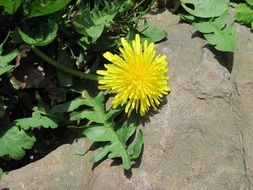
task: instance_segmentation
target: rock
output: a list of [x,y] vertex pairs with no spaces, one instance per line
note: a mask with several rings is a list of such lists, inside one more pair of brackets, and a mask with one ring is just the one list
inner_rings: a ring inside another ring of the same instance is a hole
[[202,56],[200,61],[195,72],[193,72],[189,82],[186,84],[190,86],[185,88],[186,89],[187,89],[194,93],[196,97],[204,99],[207,98],[224,98],[229,97],[232,95],[234,88],[233,90],[233,85],[231,80],[230,79],[230,75],[229,71],[218,62],[211,53],[209,49],[205,48],[204,48],[202,52]]
[[144,149],[140,165],[132,169],[131,173],[125,173],[121,167],[116,165],[110,166],[111,161],[107,159],[92,169],[91,164],[87,161],[90,155],[80,156],[74,153],[86,151],[89,146],[86,141],[82,139],[72,145],[64,145],[40,160],[6,175],[0,183],[0,188],[10,188],[10,190],[28,189],[46,189],[63,190],[67,189],[80,190],[87,189],[98,190],[102,189],[143,190],[221,190],[225,189],[234,190],[248,190],[253,188],[253,111],[253,58],[253,36],[249,29],[236,23],[239,41],[235,55],[231,54],[220,53],[205,45],[205,40],[195,36],[193,26],[183,23],[179,23],[179,17],[166,11],[160,14],[148,17],[149,21],[168,32],[168,40],[157,44],[158,51],[167,55],[170,65],[170,82],[172,90],[160,110],[155,114],[144,120],[142,128],[145,136]]
[[237,90],[237,96],[234,96],[232,104],[233,105],[233,109],[236,115],[236,122],[241,131],[243,148],[243,153],[245,165],[245,172],[250,183],[250,189],[252,189],[253,187],[253,137],[252,139],[253,133],[253,81],[253,36],[251,31],[247,27],[237,24],[236,31],[242,35],[238,35],[238,39],[239,41],[237,49],[235,53],[234,60],[233,70],[231,78],[232,78],[236,86]]
[[88,179],[89,172],[86,172],[91,170],[89,162],[85,156],[81,155],[85,152],[87,146],[88,147],[89,143],[86,143],[84,139],[79,139],[79,140],[70,145],[71,144],[66,144],[61,146],[57,149],[45,157],[40,160],[30,164],[24,167],[10,172],[4,176],[0,183],[0,189],[21,190],[55,190],[60,189],[64,190],[71,189],[84,189],[85,179]]

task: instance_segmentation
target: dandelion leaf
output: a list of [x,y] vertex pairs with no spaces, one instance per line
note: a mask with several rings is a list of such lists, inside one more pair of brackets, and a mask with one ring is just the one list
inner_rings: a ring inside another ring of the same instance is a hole
[[3,6],[5,12],[7,12],[9,14],[14,14],[19,7],[21,3],[21,0],[6,0],[8,1],[4,0],[0,0],[0,6]]
[[130,137],[132,136],[135,131],[135,129],[136,129],[134,124],[132,123],[129,125],[126,124],[128,123],[124,123],[116,132],[117,135],[120,141],[125,144]]
[[84,130],[84,133],[87,137],[88,138],[94,142],[103,142],[110,141],[107,145],[97,152],[92,156],[91,161],[93,163],[95,163],[99,161],[109,154],[110,156],[107,157],[111,158],[120,157],[122,158],[123,166],[124,169],[130,169],[131,167],[131,162],[130,157],[128,154],[127,150],[125,149],[126,145],[120,141],[120,140],[115,132],[111,127],[107,127],[103,126],[104,127],[94,127],[88,128]]
[[0,134],[0,157],[7,156],[9,156],[14,159],[21,159],[25,154],[25,149],[31,149],[35,141],[36,140],[34,136],[30,135],[29,133],[24,130],[17,127],[18,126],[13,125],[8,129],[4,131]]
[[0,170],[0,181],[1,179],[2,178],[4,173],[1,167]]
[[0,168],[0,180],[1,180],[4,174],[4,172],[2,168]]
[[45,15],[51,14],[60,10],[67,6],[67,4],[71,1],[69,0],[46,0],[48,1],[40,0],[35,0],[37,1],[33,1],[33,3],[31,5],[31,11],[29,16],[32,17],[44,16]]
[[202,21],[193,23],[193,26],[199,31],[204,34],[205,39],[211,44],[219,51],[232,52],[235,50],[236,46],[236,40],[237,42],[236,33],[233,24],[226,25],[225,21],[227,16],[227,12],[224,13],[224,14],[217,18],[211,19],[207,21]]
[[113,20],[121,6],[120,4],[112,6],[112,4],[108,3],[106,3],[104,8],[102,9],[104,10],[99,10],[96,6],[91,12],[88,8],[84,10],[81,14],[76,16],[73,23],[76,31],[81,34],[88,37],[92,37],[94,42],[101,36],[104,29],[106,27],[110,26],[113,21]]
[[249,5],[253,6],[253,0],[246,0],[246,1]]
[[[219,16],[227,10],[229,5],[229,0],[204,0],[206,1],[200,0],[181,0],[182,5],[186,11],[193,15],[197,17],[206,18],[216,17]],[[192,6],[194,7],[191,7]]]
[[108,122],[112,122],[115,118],[116,116],[122,112],[123,108],[118,108],[114,109],[113,108],[109,109],[109,110],[105,112],[106,119]]
[[145,20],[144,22],[144,26],[143,28],[145,29],[139,29],[141,34],[143,37],[143,39],[147,39],[150,42],[158,42],[166,38],[167,34],[165,31],[161,30],[158,28],[152,25]]
[[111,128],[107,128],[103,126],[101,127],[89,127],[86,129],[85,129],[84,133],[87,137],[89,139],[95,142],[103,142],[110,141],[111,136],[115,135],[114,134],[112,130],[109,129]]
[[51,20],[49,20],[47,25],[45,25],[41,24],[40,27],[39,31],[36,33],[30,31],[30,29],[27,29],[27,31],[23,31],[19,27],[18,32],[21,38],[25,43],[36,46],[45,46],[49,44],[54,40],[57,35],[58,28],[58,24]]
[[136,137],[132,143],[128,146],[127,151],[128,149],[128,154],[131,155],[131,158],[134,159],[138,158],[141,152],[143,143],[144,135],[143,137],[143,133],[140,129],[137,134]]
[[2,52],[3,46],[8,37],[8,35],[2,44],[0,44],[0,76],[5,73],[11,70],[14,66],[9,64],[13,59],[15,59],[19,52],[17,51],[19,50],[15,50],[11,52],[6,55],[2,55]]
[[[94,163],[98,162],[107,156],[112,159],[113,158],[121,158],[122,160],[123,168],[127,170],[131,168],[132,164],[132,159],[136,158],[137,155],[139,155],[142,145],[142,138],[138,137],[136,141],[134,134],[137,128],[135,124],[130,120],[127,122],[122,123],[117,123],[117,128],[114,120],[117,115],[122,112],[121,108],[117,109],[113,109],[105,110],[104,101],[104,96],[102,92],[98,93],[95,97],[91,97],[85,90],[82,95],[83,102],[78,100],[78,102],[75,107],[78,110],[79,106],[86,105],[88,108],[82,111],[75,111],[69,114],[72,121],[83,119],[87,119],[92,123],[87,126],[75,127],[72,128],[81,130],[82,132],[87,138],[95,143],[98,142],[104,142],[105,146],[103,147],[94,154],[90,160]],[[127,142],[131,139],[131,143]],[[131,147],[128,149],[128,145]]]
[[139,155],[141,151],[143,138],[137,137],[128,147],[127,142],[132,136],[136,129],[136,127],[133,123],[128,126],[124,124],[125,125],[119,128],[116,132],[113,128],[104,126],[102,127],[91,127],[84,130],[84,133],[87,137],[88,138],[94,142],[107,142],[108,140],[108,144],[98,151],[92,156],[91,161],[93,163],[95,163],[99,161],[108,155],[109,158],[117,158],[117,157],[122,159],[123,167],[123,168],[127,170],[131,168],[132,163],[131,159],[137,158]]
[[58,127],[58,125],[55,121],[50,118],[46,116],[42,116],[40,113],[36,112],[34,112],[32,117],[19,119],[15,120],[15,124],[16,126],[20,126],[22,129],[27,130],[31,128],[36,128],[40,127],[49,128],[49,127],[54,129]]
[[79,97],[75,99],[69,102],[68,102],[54,106],[49,112],[51,114],[63,113],[67,112],[71,112],[75,110],[84,105],[93,106],[87,101],[88,100],[80,97]]
[[104,101],[104,96],[102,92],[101,92],[94,98],[90,97],[88,93],[86,92],[84,92],[83,96],[85,100],[85,101],[81,102],[84,104],[91,107],[90,109],[87,109],[83,111],[76,111],[71,113],[70,116],[70,120],[72,121],[87,118],[85,119],[99,123],[104,123],[106,122],[106,118],[105,113],[103,101]]
[[[235,16],[235,20],[242,24],[249,25],[253,30],[253,5],[251,6],[248,5],[244,3],[242,3],[237,6]],[[253,4],[253,0],[251,3]]]

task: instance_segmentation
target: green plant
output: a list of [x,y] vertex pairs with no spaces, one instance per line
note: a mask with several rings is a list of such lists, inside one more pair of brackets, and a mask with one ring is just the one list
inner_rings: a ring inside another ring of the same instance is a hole
[[0,55],[1,53],[0,58],[0,76],[5,73],[11,70],[14,66],[9,63],[14,59],[15,59],[18,54],[18,50],[14,50],[11,52],[10,52],[6,55],[2,55],[3,50],[3,46],[5,42],[8,38],[9,32],[5,40],[0,46]]
[[227,25],[225,22],[228,13],[224,12],[223,14],[216,18],[209,19],[208,21],[204,21],[194,22],[192,24],[194,28],[195,28],[204,35],[205,39],[211,44],[218,50],[223,51],[227,51],[232,52],[235,50],[236,46],[236,33],[232,24]]
[[251,0],[246,0],[246,3],[241,3],[236,7],[235,20],[242,24],[249,25],[253,30],[253,1]]
[[[111,1],[107,0],[84,1],[56,0],[41,0],[31,1],[9,0],[8,2],[0,0],[0,22],[1,26],[0,39],[0,76],[0,156],[2,160],[22,159],[28,149],[32,148],[37,139],[35,131],[44,128],[53,129],[66,126],[86,136],[94,142],[105,142],[105,146],[90,159],[94,164],[106,156],[110,158],[121,157],[124,169],[130,169],[135,159],[140,155],[143,141],[143,132],[138,128],[137,115],[127,119],[120,109],[105,109],[106,99],[104,94],[94,89],[98,77],[95,73],[105,62],[101,55],[107,50],[117,52],[120,37],[125,37],[129,40],[133,39],[136,33],[140,34],[142,38],[152,42],[160,41],[166,37],[166,33],[142,20],[149,8],[151,1],[133,0],[126,1],[122,0]],[[3,172],[0,168],[0,177]],[[94,98],[89,94],[95,94]]]
[[[181,18],[187,21],[192,23],[193,27],[203,34],[204,38],[218,50],[228,52],[232,52],[236,49],[237,37],[236,33],[234,29],[234,24],[227,21],[228,16],[229,2],[228,0],[210,0],[206,1],[196,0],[181,0],[183,8],[186,12],[181,12]],[[193,8],[188,6],[193,6]]]
[[0,181],[3,175],[3,171],[0,167]]
[[[75,128],[82,128],[83,132],[87,137],[89,139],[94,142],[107,142],[103,148],[93,155],[91,159],[92,163],[96,163],[106,156],[110,158],[120,157],[122,159],[123,167],[124,169],[129,170],[132,165],[132,159],[138,158],[141,152],[142,146],[143,136],[142,131],[136,128],[136,122],[130,119],[126,121],[115,121],[115,117],[120,113],[121,113],[121,109],[113,109],[105,110],[104,101],[104,96],[101,91],[97,96],[93,98],[85,91],[81,95],[86,98],[80,101],[80,99],[76,99],[79,103],[71,109],[67,110],[75,112],[70,113],[70,120],[73,121],[84,119],[88,119],[91,123],[87,126],[80,126]],[[85,105],[91,108],[84,111],[73,111],[77,109],[83,105]],[[128,142],[130,137],[133,138],[131,142]]]

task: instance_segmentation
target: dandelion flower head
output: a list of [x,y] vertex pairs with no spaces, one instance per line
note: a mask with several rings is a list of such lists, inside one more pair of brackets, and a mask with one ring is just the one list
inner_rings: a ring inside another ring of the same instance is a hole
[[98,70],[96,74],[102,75],[98,82],[100,90],[107,90],[111,93],[116,94],[112,102],[113,109],[114,108],[125,105],[125,111],[129,116],[133,110],[143,116],[150,110],[150,106],[157,110],[163,96],[167,94],[170,90],[168,83],[168,78],[167,74],[168,70],[168,64],[165,55],[157,55],[157,54],[154,48],[154,43],[148,43],[146,39],[142,45],[140,38],[138,33],[130,45],[125,38],[121,38],[122,47],[119,48],[121,56],[107,52],[102,55],[111,63],[105,65],[106,70]]

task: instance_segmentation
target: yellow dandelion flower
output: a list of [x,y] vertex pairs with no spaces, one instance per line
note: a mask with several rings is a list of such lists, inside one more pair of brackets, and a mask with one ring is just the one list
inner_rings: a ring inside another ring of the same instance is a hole
[[118,48],[123,56],[121,56],[107,52],[102,55],[112,63],[104,65],[107,70],[98,70],[96,73],[103,76],[98,80],[100,90],[107,90],[111,93],[116,94],[112,102],[113,109],[120,105],[122,106],[126,104],[125,111],[129,116],[134,109],[143,116],[149,111],[150,107],[157,109],[157,107],[160,103],[162,97],[170,92],[170,88],[168,85],[168,75],[167,77],[168,65],[165,55],[156,55],[156,51],[154,49],[154,43],[148,43],[146,39],[142,46],[139,35],[137,34],[131,45],[127,42],[125,38],[121,38],[122,47]]

